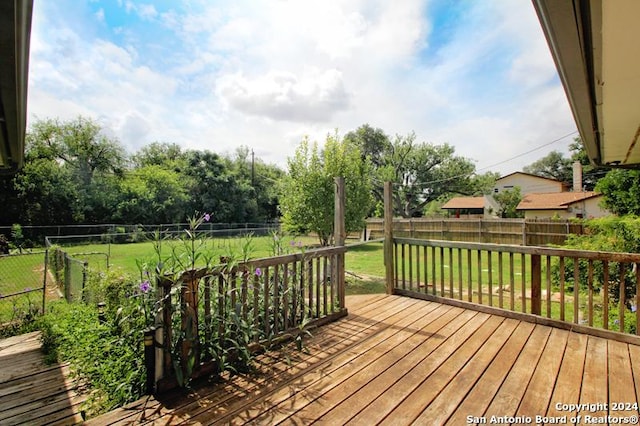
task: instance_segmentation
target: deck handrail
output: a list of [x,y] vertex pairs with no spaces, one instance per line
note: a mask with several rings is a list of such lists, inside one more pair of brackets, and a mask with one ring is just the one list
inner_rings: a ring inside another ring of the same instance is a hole
[[254,351],[284,337],[298,333],[304,329],[347,315],[345,306],[344,275],[338,272],[339,264],[344,265],[345,246],[315,249],[297,253],[217,265],[184,272],[173,278],[165,277],[158,281],[160,307],[155,334],[155,365],[146,368],[157,373],[153,385],[157,393],[202,375],[220,371],[221,357],[237,357],[240,350]]
[[631,253],[603,252],[547,247],[523,246],[400,238],[393,238],[393,292],[421,294],[491,306],[576,324],[640,335],[640,294],[637,290],[640,279],[640,254]]

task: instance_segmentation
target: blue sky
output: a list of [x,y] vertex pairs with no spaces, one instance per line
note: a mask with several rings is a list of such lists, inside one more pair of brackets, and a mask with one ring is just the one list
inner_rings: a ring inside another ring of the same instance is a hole
[[201,0],[140,2],[124,0],[61,0],[35,2],[32,32],[29,97],[29,118],[71,118],[81,115],[92,117],[132,152],[153,141],[174,142],[186,148],[232,153],[240,145],[250,146],[263,160],[284,166],[304,135],[320,142],[336,128],[343,134],[365,123],[381,128],[391,136],[415,132],[418,141],[453,144],[457,154],[473,159],[479,169],[511,173],[556,149],[565,152],[572,136],[510,161],[506,161],[577,130],[530,0],[405,0],[397,2],[382,0],[338,0],[316,1],[270,0],[207,1]]

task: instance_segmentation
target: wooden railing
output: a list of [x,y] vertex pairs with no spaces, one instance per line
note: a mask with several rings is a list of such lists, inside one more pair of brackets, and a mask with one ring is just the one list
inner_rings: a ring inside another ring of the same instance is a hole
[[255,351],[283,338],[294,337],[303,330],[347,315],[344,288],[344,259],[345,247],[331,247],[299,253],[255,260],[234,264],[223,264],[215,267],[185,272],[175,280],[163,279],[159,284],[162,305],[159,317],[160,326],[155,331],[155,338],[148,339],[151,346],[155,339],[155,391],[161,391],[201,375],[218,372],[224,367],[223,361],[241,357],[244,351]]
[[640,281],[640,254],[584,251],[541,247],[532,247],[399,238],[393,238],[393,293],[420,297],[435,300],[445,299],[462,301],[534,315],[539,317],[563,322],[572,328],[591,327],[640,335],[640,293],[637,289]]

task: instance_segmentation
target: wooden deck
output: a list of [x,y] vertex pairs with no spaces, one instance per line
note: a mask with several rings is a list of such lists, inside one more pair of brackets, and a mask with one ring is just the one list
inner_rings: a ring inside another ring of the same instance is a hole
[[[491,423],[491,417],[521,416],[507,423],[530,418],[533,425],[537,416],[551,416],[569,421],[573,416],[637,416],[637,409],[617,410],[619,402],[637,403],[640,392],[640,346],[437,303],[397,296],[374,295],[347,298],[349,317],[316,330],[307,342],[308,353],[289,348],[257,357],[256,373],[223,378],[219,383],[197,383],[191,391],[178,391],[164,395],[158,399],[150,397],[92,420],[90,424],[294,424],[361,425],[450,424]],[[579,412],[561,404],[588,404],[601,404]]]
[[79,405],[83,397],[77,394],[76,384],[69,378],[69,367],[59,365],[45,365],[38,333],[36,332],[0,340],[0,425],[37,425],[60,424],[64,425],[77,423],[82,421],[79,411]]

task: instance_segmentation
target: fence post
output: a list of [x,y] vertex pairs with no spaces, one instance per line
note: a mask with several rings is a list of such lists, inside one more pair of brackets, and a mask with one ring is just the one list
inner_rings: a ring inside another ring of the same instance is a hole
[[47,281],[48,269],[49,250],[48,247],[45,251],[44,267],[43,282],[43,288],[42,309],[42,314],[45,314],[46,292]]
[[[535,315],[541,315],[541,255],[537,254],[533,254],[531,257],[531,313]],[[523,302],[524,304],[524,297]]]
[[385,267],[386,289],[387,294],[394,294],[394,269],[393,246],[393,218],[392,195],[392,186],[391,182],[385,182],[384,185],[384,261]]
[[71,268],[70,263],[71,265],[70,259],[67,253],[63,252],[64,253],[63,257],[64,261],[64,288],[65,298],[68,302],[72,302],[71,283]]
[[[335,177],[335,184],[334,211],[334,240],[335,246],[344,246],[346,237],[345,220],[345,182],[344,177]],[[345,256],[343,252],[337,256],[338,291],[339,304],[341,309],[345,309]]]

